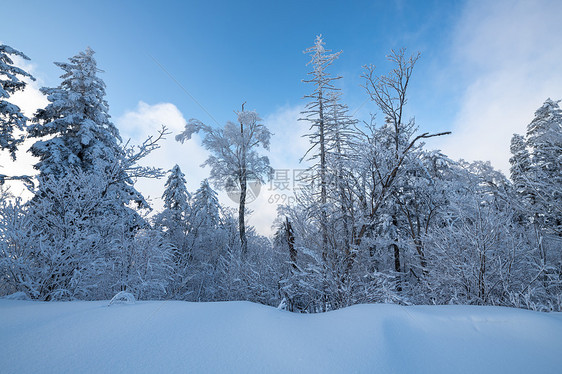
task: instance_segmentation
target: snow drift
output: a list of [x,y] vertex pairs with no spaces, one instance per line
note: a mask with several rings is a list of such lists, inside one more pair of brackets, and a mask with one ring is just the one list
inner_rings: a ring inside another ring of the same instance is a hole
[[108,301],[51,303],[0,299],[0,372],[5,373],[154,373],[222,372],[255,373],[271,372],[366,373],[559,373],[562,366],[562,314],[554,313],[548,314],[500,307],[361,305],[323,314],[309,315],[295,314],[248,302],[194,303],[175,301],[156,301],[108,305]]

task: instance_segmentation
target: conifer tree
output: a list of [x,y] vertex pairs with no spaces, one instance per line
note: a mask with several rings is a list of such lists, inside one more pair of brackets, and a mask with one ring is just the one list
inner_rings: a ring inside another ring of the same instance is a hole
[[510,160],[511,164],[511,176],[523,201],[531,215],[530,219],[541,226],[542,230],[562,236],[562,110],[559,106],[559,101],[547,99],[541,107],[535,113],[535,117],[527,127],[527,132],[525,137],[515,134],[512,139],[511,148],[512,156]]
[[221,207],[218,201],[217,193],[212,189],[207,179],[204,179],[199,187],[193,196],[192,210],[193,216],[192,221],[195,225],[195,229],[203,228],[205,230],[212,230],[217,228],[220,222],[220,215]]
[[[161,175],[160,169],[139,166],[137,162],[158,147],[158,140],[166,133],[164,128],[157,138],[150,138],[136,148],[123,146],[118,130],[110,120],[105,94],[105,83],[97,74],[102,71],[97,68],[93,50],[89,48],[69,59],[68,63],[56,63],[64,72],[61,83],[58,87],[41,89],[50,103],[45,108],[37,111],[33,124],[28,127],[29,137],[36,140],[29,151],[39,159],[35,167],[39,172],[37,179],[39,183],[34,198],[29,202],[28,207],[34,227],[40,234],[45,247],[49,248],[53,256],[53,276],[48,283],[47,297],[59,297],[58,289],[67,290],[70,286],[78,284],[75,277],[85,279],[83,269],[93,269],[92,264],[103,265],[106,275],[100,280],[90,279],[109,288],[118,287],[123,291],[138,281],[139,255],[145,250],[139,247],[140,241],[147,243],[161,242],[157,234],[149,229],[148,221],[130,203],[136,203],[137,207],[150,208],[143,197],[134,187],[133,177],[157,177]],[[167,251],[166,246],[158,244],[155,250]],[[159,257],[157,252],[155,256],[166,262],[167,256]],[[66,296],[74,294],[64,291]],[[86,289],[92,285],[87,282]]]
[[10,152],[11,157],[15,160],[15,153],[19,144],[23,141],[23,138],[14,138],[14,130],[23,130],[27,121],[27,117],[23,114],[18,106],[7,101],[15,92],[23,90],[26,86],[26,82],[20,79],[26,77],[35,80],[32,75],[20,68],[14,65],[13,57],[17,56],[25,60],[30,60],[25,54],[6,45],[0,43],[0,150],[6,150]]
[[31,153],[40,159],[35,166],[41,174],[47,174],[61,178],[73,168],[78,168],[86,172],[93,171],[95,162],[104,161],[109,165],[124,154],[119,144],[121,140],[117,129],[110,120],[108,112],[108,105],[105,99],[105,84],[102,79],[98,77],[99,70],[96,63],[93,50],[88,48],[83,52],[70,58],[68,62],[60,62],[54,63],[64,71],[61,84],[54,88],[42,88],[41,92],[46,95],[50,103],[46,108],[38,110],[35,117],[35,123],[29,127],[29,137],[38,139],[31,148]]
[[162,196],[164,203],[164,210],[157,216],[156,221],[158,225],[166,230],[166,235],[169,241],[174,245],[177,255],[177,263],[180,263],[189,256],[187,245],[187,236],[191,211],[190,202],[191,196],[187,190],[186,185],[185,176],[177,164],[170,170],[170,174],[165,184],[165,190]]

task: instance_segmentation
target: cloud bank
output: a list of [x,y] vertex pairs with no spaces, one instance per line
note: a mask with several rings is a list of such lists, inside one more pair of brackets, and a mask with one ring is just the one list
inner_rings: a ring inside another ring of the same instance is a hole
[[562,23],[559,18],[562,13],[562,2],[539,0],[535,1],[472,1],[468,2],[453,33],[451,65],[447,68],[458,74],[451,79],[459,79],[467,83],[462,96],[461,106],[452,126],[453,134],[430,143],[430,145],[440,148],[451,157],[469,160],[489,160],[496,168],[509,172],[509,144],[513,133],[524,133],[535,112],[547,98],[562,99],[562,70],[559,65],[562,60]]

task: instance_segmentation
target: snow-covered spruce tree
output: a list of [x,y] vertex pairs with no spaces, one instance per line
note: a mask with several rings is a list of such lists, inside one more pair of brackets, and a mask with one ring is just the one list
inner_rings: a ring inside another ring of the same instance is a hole
[[[70,63],[55,63],[64,70],[62,83],[57,88],[42,88],[50,103],[43,109],[37,111],[34,122],[29,128],[29,137],[37,139],[29,151],[40,160],[35,166],[39,171],[37,192],[27,208],[34,226],[41,235],[43,245],[48,246],[53,254],[52,259],[51,277],[42,292],[41,298],[98,298],[110,296],[117,291],[126,289],[134,277],[140,274],[133,269],[138,263],[130,249],[134,249],[137,235],[149,228],[147,221],[130,205],[135,202],[138,207],[149,208],[142,195],[134,188],[133,178],[161,176],[161,170],[138,166],[137,162],[158,146],[158,140],[165,134],[163,129],[156,139],[150,138],[137,148],[123,146],[117,129],[111,122],[105,97],[105,83],[96,75],[100,72],[93,57],[94,52],[90,48],[69,59]],[[103,268],[103,277],[98,278],[91,272]],[[93,285],[97,290],[91,292]]]
[[55,62],[64,72],[61,83],[58,87],[41,89],[50,102],[45,109],[39,109],[35,115],[34,123],[28,127],[29,137],[37,139],[30,149],[31,153],[40,159],[35,167],[39,172],[39,189],[41,193],[41,178],[48,175],[53,178],[62,178],[78,169],[87,173],[104,173],[111,180],[104,194],[115,194],[114,198],[121,199],[120,204],[134,202],[139,206],[148,207],[143,197],[133,186],[133,178],[162,176],[162,172],[155,168],[138,166],[137,162],[158,147],[158,142],[166,133],[166,128],[162,129],[156,138],[150,137],[138,147],[123,145],[118,129],[110,120],[109,110],[105,95],[105,83],[97,74],[103,71],[98,69],[93,50],[89,48],[70,58],[68,63]]
[[181,221],[181,216],[186,214],[188,211],[190,206],[189,201],[191,197],[186,187],[185,174],[183,174],[179,166],[177,164],[170,170],[170,174],[165,185],[165,190],[162,196],[164,203],[164,208],[173,211],[177,222]]
[[533,233],[532,247],[536,249],[537,256],[535,269],[541,274],[537,279],[546,293],[544,300],[550,304],[547,309],[559,309],[561,304],[562,284],[561,280],[562,268],[562,259],[560,250],[562,238],[562,110],[559,106],[559,102],[547,99],[541,107],[535,113],[535,117],[527,127],[527,131],[525,137],[515,134],[512,139],[511,146],[511,177],[517,189],[520,204],[519,209],[519,214],[527,225],[528,231]]
[[272,174],[268,158],[259,154],[257,148],[262,148],[268,151],[271,134],[267,127],[261,123],[261,119],[255,111],[245,111],[242,104],[242,111],[238,112],[238,123],[228,122],[223,128],[217,129],[207,125],[196,119],[191,119],[185,127],[184,131],[176,136],[176,140],[183,142],[190,139],[193,133],[204,132],[203,144],[212,154],[204,164],[211,166],[211,179],[218,188],[232,188],[233,184],[240,189],[238,216],[238,223],[242,254],[246,256],[248,248],[245,223],[246,198],[249,179],[256,179],[262,182]]
[[190,254],[190,248],[188,247],[187,236],[191,212],[190,200],[191,196],[186,187],[185,176],[177,164],[169,172],[170,174],[165,185],[165,190],[162,196],[164,203],[164,210],[159,214],[155,218],[156,225],[165,231],[165,235],[175,249],[175,260],[177,268],[185,268]]
[[219,203],[217,193],[211,187],[207,179],[202,181],[200,186],[194,194],[192,201],[192,230],[190,231],[197,235],[199,231],[209,232],[217,228],[220,222],[220,216],[222,208]]
[[514,134],[511,140],[510,150],[512,155],[510,159],[510,175],[516,192],[519,198],[521,205],[520,209],[522,222],[528,222],[529,209],[532,202],[533,190],[529,178],[531,175],[531,160],[528,148],[524,137],[518,134]]
[[562,110],[559,106],[559,101],[547,99],[542,106],[535,113],[535,118],[527,127],[527,132],[525,138],[515,134],[512,139],[511,175],[513,181],[518,187],[518,192],[526,205],[525,209],[531,213],[530,219],[541,227],[545,232],[554,233],[562,238]]
[[94,171],[94,163],[99,167],[103,161],[109,169],[116,161],[123,157],[124,152],[120,145],[121,139],[117,129],[110,120],[107,103],[105,99],[105,83],[97,76],[100,71],[93,56],[95,52],[89,48],[70,59],[68,63],[58,62],[54,63],[64,71],[61,84],[53,88],[42,88],[41,92],[47,96],[49,103],[46,108],[38,110],[34,119],[35,123],[29,126],[29,137],[39,139],[32,145],[30,152],[40,160],[35,166],[41,175],[48,175],[58,178],[63,178],[75,168],[87,172]]
[[31,75],[22,69],[14,65],[13,56],[17,56],[28,61],[29,59],[25,54],[6,45],[0,44],[0,150],[6,150],[10,152],[12,159],[15,159],[15,153],[19,144],[23,141],[23,138],[18,138],[14,137],[15,130],[23,130],[26,124],[27,119],[23,114],[18,106],[8,101],[11,95],[18,91],[23,90],[26,86],[26,82],[20,79],[26,77],[35,80]]

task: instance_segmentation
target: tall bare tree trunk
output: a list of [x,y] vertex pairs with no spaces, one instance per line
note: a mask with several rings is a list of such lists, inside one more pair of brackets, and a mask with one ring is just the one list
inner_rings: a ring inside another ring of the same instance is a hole
[[321,196],[320,200],[321,204],[321,221],[322,243],[322,251],[323,259],[327,261],[328,253],[328,244],[327,221],[326,205],[327,201],[326,174],[326,158],[325,135],[324,111],[323,104],[322,91],[319,94],[319,131],[320,139],[319,143],[320,147],[320,170]]

